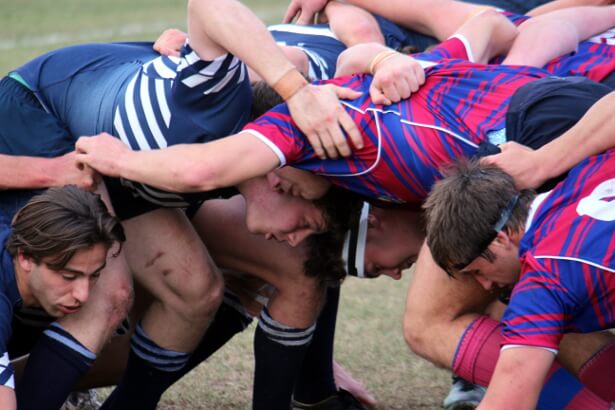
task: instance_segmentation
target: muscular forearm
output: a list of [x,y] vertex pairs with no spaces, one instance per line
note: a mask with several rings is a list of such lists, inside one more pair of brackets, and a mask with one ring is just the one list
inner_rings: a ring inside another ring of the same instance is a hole
[[367,43],[363,44],[359,44],[347,49],[339,55],[337,65],[336,76],[348,75],[356,73],[370,73],[370,64],[375,56],[388,49],[384,45],[376,43]]
[[[239,58],[256,71],[268,84],[273,85],[287,72],[294,67],[277,46],[264,24],[256,17],[252,11],[236,0],[189,0],[189,33],[191,40],[191,44],[201,56],[207,56],[211,49],[212,43],[230,52]],[[198,36],[202,30],[205,36]],[[196,46],[192,39],[197,38]]]
[[52,158],[46,158],[0,155],[0,189],[30,189],[43,188],[61,185],[60,180],[62,179],[61,170],[58,163],[60,159]]
[[89,166],[104,175],[123,178],[151,185],[171,192],[186,192],[205,191],[234,185],[244,180],[265,174],[279,165],[279,160],[274,152],[258,139],[241,133],[208,143],[175,145],[164,149],[145,151],[133,151],[122,142],[108,134],[103,133],[97,136],[80,138],[77,142],[77,161]]
[[437,38],[443,40],[450,36],[456,29],[462,25],[475,9],[473,5],[459,1],[441,0],[413,0],[412,7],[408,7],[407,0],[389,0],[385,1],[363,0],[346,0],[346,2],[357,6],[384,17],[396,23],[406,27]]

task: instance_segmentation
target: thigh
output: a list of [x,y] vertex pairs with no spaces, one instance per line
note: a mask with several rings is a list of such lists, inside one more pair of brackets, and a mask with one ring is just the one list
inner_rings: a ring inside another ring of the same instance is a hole
[[176,301],[180,303],[184,296],[194,296],[208,286],[209,282],[219,275],[205,247],[182,210],[176,209],[159,209],[130,219],[123,222],[127,238],[124,248],[127,260],[136,280],[157,299],[171,302]]
[[454,278],[449,277],[433,260],[427,246],[423,244],[416,266],[408,292],[406,314],[419,317],[426,321],[437,320],[451,321],[460,316],[467,313],[479,313],[484,311],[491,301],[495,299],[493,295],[483,289],[478,282],[468,275],[459,275]]

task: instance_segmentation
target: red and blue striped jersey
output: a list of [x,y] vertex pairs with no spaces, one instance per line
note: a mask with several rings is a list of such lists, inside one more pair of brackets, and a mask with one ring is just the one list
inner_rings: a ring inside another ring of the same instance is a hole
[[476,152],[478,144],[485,140],[487,132],[504,128],[505,115],[511,96],[522,85],[548,75],[544,70],[528,67],[487,66],[449,58],[466,56],[463,44],[459,39],[450,39],[430,52],[414,55],[418,59],[438,63],[426,69],[426,83],[407,100],[385,107],[372,103],[368,90],[373,77],[367,75],[358,75],[336,79],[327,82],[361,91],[363,96],[355,100],[344,102],[344,107],[360,130],[364,140],[364,149],[354,150],[351,158],[320,160],[314,153],[306,137],[294,124],[285,104],[278,106],[243,129],[264,141],[278,156],[282,165],[291,164],[295,167],[327,176],[333,183],[371,198],[395,203],[419,203],[424,200],[432,185],[440,176],[440,168],[461,156],[471,156]]
[[508,307],[504,315],[503,344],[528,345],[557,349],[564,332],[589,332],[615,327],[615,149],[600,155],[591,157],[571,170],[567,178],[552,191],[542,195],[534,202],[526,230],[519,247],[521,262],[520,280],[515,287]]

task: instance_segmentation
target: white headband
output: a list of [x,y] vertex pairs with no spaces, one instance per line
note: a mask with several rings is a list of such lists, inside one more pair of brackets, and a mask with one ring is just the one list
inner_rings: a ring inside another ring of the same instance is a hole
[[352,227],[346,234],[342,254],[343,259],[346,266],[347,272],[349,275],[361,278],[365,278],[364,260],[368,222],[369,210],[370,204],[364,201],[358,224]]

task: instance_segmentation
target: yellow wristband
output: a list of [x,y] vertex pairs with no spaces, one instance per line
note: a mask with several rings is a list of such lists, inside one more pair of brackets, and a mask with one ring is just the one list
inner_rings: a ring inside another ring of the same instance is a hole
[[293,96],[301,89],[308,84],[307,80],[303,76],[296,68],[292,68],[283,75],[272,87],[282,98],[285,102]]
[[372,75],[375,74],[375,69],[376,71],[377,66],[385,60],[399,53],[395,50],[387,49],[378,53],[371,61],[369,65],[369,71]]

